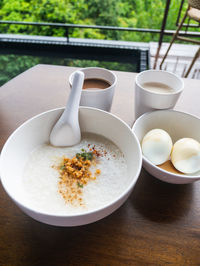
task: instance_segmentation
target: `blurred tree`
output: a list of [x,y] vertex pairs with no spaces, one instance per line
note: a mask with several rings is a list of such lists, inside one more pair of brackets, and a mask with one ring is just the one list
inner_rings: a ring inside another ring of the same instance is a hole
[[[12,0],[0,0],[0,20],[7,20],[45,22],[70,23],[72,24],[103,25],[144,28],[160,28],[162,22],[166,1],[167,0],[94,0]],[[70,29],[70,36],[74,37],[108,39],[118,39],[132,41],[156,41],[159,35],[145,34],[134,32],[97,30],[87,29]],[[0,32],[40,35],[59,36],[65,36],[65,31],[63,28],[49,27],[40,27],[17,25],[0,25]],[[168,29],[176,29],[175,22],[180,2],[175,0],[171,0],[170,11],[168,15],[167,26]],[[186,2],[184,8],[186,8],[187,4]]]
[[[65,23],[75,24],[98,25],[104,25],[139,28],[154,28],[158,29],[161,27],[166,1],[167,0],[0,0],[0,20],[26,21],[33,22],[42,22]],[[134,71],[133,66],[127,64],[119,65],[119,63],[113,62],[108,66],[107,62],[90,61],[86,60],[56,59],[41,58],[28,56],[27,57],[10,55],[2,55],[0,61],[0,83],[2,83],[28,68],[39,63],[45,63],[71,65],[83,67],[90,65],[102,66],[114,69]],[[70,36],[78,38],[109,39],[132,41],[141,42],[157,41],[159,36],[154,34],[122,31],[111,31],[87,29],[76,29],[70,29]],[[58,36],[65,36],[65,29],[56,27],[52,27],[40,26],[40,27],[20,25],[10,25],[0,24],[0,33],[7,33],[37,35]],[[176,29],[175,23],[178,11],[181,2],[176,0],[171,0],[170,9],[167,21],[167,29]],[[171,37],[164,37],[165,41],[171,39]],[[185,1],[184,10],[187,8],[187,1]]]

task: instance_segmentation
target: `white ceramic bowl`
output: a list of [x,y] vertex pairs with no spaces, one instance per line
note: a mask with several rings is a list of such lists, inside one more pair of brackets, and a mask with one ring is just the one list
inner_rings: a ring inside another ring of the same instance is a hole
[[[200,142],[200,120],[196,117],[186,113],[172,110],[162,110],[146,113],[141,116],[136,120],[132,129],[136,135],[140,143],[147,132],[153,129],[157,128],[162,129],[168,132],[172,139],[172,142],[175,143],[178,139],[182,138],[187,137],[193,138]],[[176,174],[166,171],[151,163],[148,159],[143,156],[143,167],[152,175],[163,181],[170,183],[178,184],[182,184],[191,183],[200,179],[200,172],[193,175],[182,175]]]
[[23,168],[30,153],[37,146],[49,141],[49,136],[53,126],[60,116],[63,111],[63,108],[56,109],[45,112],[34,117],[23,124],[9,137],[2,150],[0,161],[0,171],[2,184],[5,190],[14,202],[27,214],[33,218],[41,222],[53,225],[62,226],[74,226],[86,224],[96,221],[110,214],[122,205],[131,193],[140,173],[142,165],[142,155],[140,145],[136,137],[129,127],[121,120],[112,114],[97,109],[85,107],[80,107],[79,112],[79,116],[81,131],[94,133],[102,135],[115,143],[121,150],[124,154],[127,164],[130,181],[125,190],[114,200],[104,207],[86,213],[82,213],[75,215],[53,215],[48,213],[40,212],[35,209],[30,208],[23,196],[23,193],[20,193],[21,189],[20,183],[22,179]]
[[[92,67],[87,67],[89,68],[84,68],[80,69],[84,74],[85,75],[85,79],[101,79],[107,81],[110,85],[110,86],[104,89],[89,89],[91,90],[86,89],[82,90],[80,102],[80,106],[85,106],[92,107],[107,111],[109,112],[111,108],[114,94],[116,85],[117,83],[117,77],[114,72],[104,68]],[[73,79],[75,71],[70,75],[69,79],[70,87],[72,86]]]
[[[150,112],[156,110],[160,110],[172,108],[174,107],[183,90],[184,86],[184,82],[180,77],[173,73],[167,71],[161,70],[147,70],[136,75],[135,81],[135,117],[137,118],[146,112]],[[162,93],[149,90],[144,88],[143,84],[147,82],[156,82],[154,81],[170,86],[173,90],[169,93]]]

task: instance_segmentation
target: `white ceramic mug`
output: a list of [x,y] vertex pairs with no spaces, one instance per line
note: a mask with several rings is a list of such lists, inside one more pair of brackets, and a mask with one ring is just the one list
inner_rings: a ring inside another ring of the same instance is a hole
[[[104,89],[95,89],[97,88],[87,90],[87,89],[82,90],[81,98],[80,103],[81,106],[86,106],[93,107],[107,111],[110,111],[114,94],[115,89],[117,81],[117,77],[116,76],[113,72],[103,68],[93,67],[90,67],[86,68],[80,69],[85,75],[85,79],[100,79],[105,81],[109,83],[111,85],[110,86]],[[70,75],[69,80],[70,86],[72,86],[73,76],[74,76],[74,72]]]
[[[183,80],[176,75],[172,73],[167,71],[157,70],[148,70],[140,73],[136,76],[135,83],[135,120],[144,113],[156,110],[166,109],[170,109],[174,107],[180,95],[183,90],[184,86]],[[164,84],[171,87],[173,89],[171,92],[165,93],[154,92],[146,89],[143,86],[143,84],[149,82],[156,82]]]

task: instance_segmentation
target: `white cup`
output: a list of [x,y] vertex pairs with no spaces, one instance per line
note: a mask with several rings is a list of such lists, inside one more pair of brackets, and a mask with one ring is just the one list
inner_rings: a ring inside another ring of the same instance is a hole
[[[96,88],[87,90],[87,89],[82,90],[81,98],[80,103],[81,106],[86,106],[93,107],[107,111],[110,111],[112,103],[114,93],[117,81],[117,77],[116,76],[113,72],[103,68],[93,67],[90,67],[86,68],[80,69],[85,75],[85,79],[101,79],[107,81],[110,85],[110,86],[104,89],[98,89]],[[70,86],[72,86],[73,76],[74,78],[74,72],[70,75],[69,80]]]
[[[176,75],[172,73],[166,71],[158,70],[148,70],[140,73],[136,76],[135,83],[135,119],[136,119],[143,114],[150,111],[165,109],[172,109],[175,105],[179,97],[183,90],[184,86],[183,80]],[[170,92],[165,93],[155,92],[148,90],[143,87],[143,84],[149,82],[156,82],[164,84],[170,86],[173,90]]]

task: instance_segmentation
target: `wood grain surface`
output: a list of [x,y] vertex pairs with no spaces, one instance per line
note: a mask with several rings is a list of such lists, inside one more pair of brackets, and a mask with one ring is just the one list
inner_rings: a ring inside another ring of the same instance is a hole
[[[0,184],[0,265],[114,265],[200,265],[200,182],[186,185],[175,185],[163,183],[150,175],[143,169],[131,196],[122,207],[109,216],[93,224],[77,227],[64,228],[51,226],[39,223],[26,215],[12,202]],[[65,105],[69,92],[68,78],[75,68],[45,65],[37,65],[10,81],[0,88],[0,147],[2,148],[9,135],[22,123],[29,118],[44,111]],[[121,118],[131,126],[134,121],[134,85],[135,73],[117,72],[118,82],[111,111]],[[200,117],[200,81],[194,80],[185,80],[185,90],[177,104],[176,109],[192,113]]]

